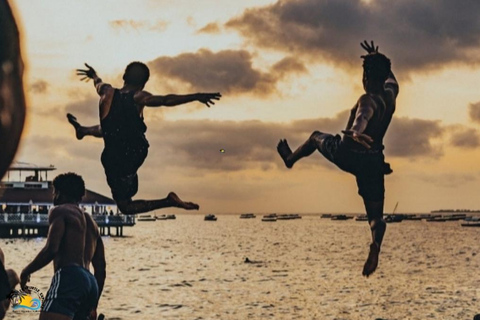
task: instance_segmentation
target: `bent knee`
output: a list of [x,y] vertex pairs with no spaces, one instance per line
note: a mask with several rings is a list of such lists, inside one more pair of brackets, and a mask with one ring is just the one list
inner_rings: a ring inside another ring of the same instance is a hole
[[313,132],[310,137],[311,140],[315,140],[318,137],[323,135],[324,133],[321,132],[317,130]]
[[128,215],[135,214],[135,213],[131,205],[130,206],[131,200],[123,200],[121,201],[117,201],[117,206],[119,210],[122,214]]

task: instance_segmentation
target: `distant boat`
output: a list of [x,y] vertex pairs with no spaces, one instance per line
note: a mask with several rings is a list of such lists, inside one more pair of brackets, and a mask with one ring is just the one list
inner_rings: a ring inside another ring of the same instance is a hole
[[398,200],[392,212],[392,214],[388,214],[384,220],[388,223],[395,223],[402,222],[404,218],[404,215],[402,214],[395,214],[396,210],[398,206],[399,203]]
[[277,220],[286,220],[301,219],[301,216],[298,214],[281,214],[277,216]]
[[347,220],[352,219],[354,218],[346,215],[332,215],[331,220]]
[[331,219],[332,215],[333,214],[322,214],[320,218],[322,218]]
[[357,215],[359,216],[355,217],[355,221],[368,221],[368,219],[367,215]]
[[267,214],[269,215],[264,215],[262,219],[263,222],[276,222],[277,220],[277,215],[275,214]]
[[207,214],[206,216],[205,214],[204,221],[217,221],[217,217],[215,215],[211,214]]
[[176,218],[176,216],[172,214],[167,215],[163,214],[159,216],[154,217],[157,219],[155,220],[175,220]]
[[467,222],[461,223],[462,228],[463,227],[480,227],[480,222],[478,221],[474,221],[476,222],[469,221],[471,222]]
[[404,216],[399,214],[390,214],[392,215],[387,215],[387,217],[383,220],[388,223],[395,223],[402,222],[404,218]]
[[154,216],[147,214],[149,215],[139,215],[137,219],[137,221],[141,222],[141,221],[145,222],[150,221],[156,221],[156,218]]
[[252,213],[245,213],[247,214],[242,214],[240,215],[240,219],[249,219],[256,218],[256,215]]
[[404,216],[404,220],[418,221],[423,219],[421,218],[423,217],[413,214],[405,214]]

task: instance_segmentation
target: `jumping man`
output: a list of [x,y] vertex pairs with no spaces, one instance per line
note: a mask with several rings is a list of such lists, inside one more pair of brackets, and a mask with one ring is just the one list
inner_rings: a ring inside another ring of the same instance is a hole
[[104,138],[104,148],[101,160],[112,195],[122,213],[127,214],[136,214],[169,207],[177,207],[189,210],[198,210],[199,206],[195,203],[182,201],[174,192],[170,192],[166,198],[155,200],[131,200],[138,190],[138,179],[137,172],[147,156],[149,144],[145,137],[146,127],[143,117],[143,107],[171,107],[195,101],[203,103],[208,107],[221,97],[220,93],[202,93],[183,95],[153,95],[143,89],[150,76],[148,67],[144,64],[139,62],[132,62],[127,67],[123,76],[124,83],[121,89],[114,88],[100,79],[93,68],[86,64],[87,69],[77,69],[77,74],[84,77],[80,80],[93,79],[96,90],[100,97],[99,107],[100,125],[89,127],[81,126],[73,115],[67,114],[68,121],[75,127],[77,139],[81,139],[86,135]]
[[369,254],[363,269],[363,275],[368,276],[376,270],[378,263],[378,258],[382,242],[386,229],[386,224],[383,218],[384,198],[384,175],[392,172],[388,163],[384,161],[383,148],[383,139],[394,113],[399,87],[391,69],[390,60],[384,55],[378,52],[378,46],[375,48],[373,41],[369,44],[365,41],[360,45],[368,52],[363,57],[363,85],[366,93],[362,95],[352,109],[344,133],[343,138],[339,135],[333,135],[317,131],[313,132],[309,139],[293,153],[285,140],[279,142],[277,149],[286,166],[290,169],[300,159],[309,156],[316,150],[341,169],[352,174],[356,177],[359,194],[363,199],[372,235],[372,241]]

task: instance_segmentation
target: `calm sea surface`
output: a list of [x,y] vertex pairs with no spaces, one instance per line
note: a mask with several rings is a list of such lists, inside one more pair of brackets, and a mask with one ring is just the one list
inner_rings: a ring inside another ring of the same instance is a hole
[[[480,279],[478,272],[480,265],[480,228],[462,228],[459,222],[430,223],[423,221],[406,221],[388,226],[377,272],[368,279],[360,276],[370,240],[368,224],[364,222],[320,220],[320,215],[308,215],[302,219],[272,222],[261,222],[261,215],[254,219],[239,219],[239,215],[219,215],[216,222],[203,221],[203,215],[178,215],[176,220],[140,222],[133,228],[125,228],[125,238],[104,238],[107,258],[107,280],[98,311],[106,315],[106,319],[329,319],[373,319],[472,319],[475,314],[480,312]],[[7,267],[20,271],[44,245],[44,239],[19,240],[0,240],[6,256]],[[49,266],[33,275],[30,284],[46,294],[53,274],[53,266]],[[38,319],[38,314],[10,310],[6,319]],[[246,257],[254,263],[244,263]]]

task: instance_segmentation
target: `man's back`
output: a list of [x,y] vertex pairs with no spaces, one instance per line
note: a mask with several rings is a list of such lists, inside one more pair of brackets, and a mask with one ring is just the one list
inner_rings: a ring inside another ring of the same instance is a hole
[[[84,256],[85,240],[86,221],[82,210],[77,205],[68,203],[56,206],[49,212],[49,221],[50,225],[57,224],[64,232],[60,243],[59,250],[54,259],[54,269],[57,270],[65,266],[72,265],[77,265],[85,267],[83,257]],[[50,228],[54,230],[59,230],[56,228]]]

